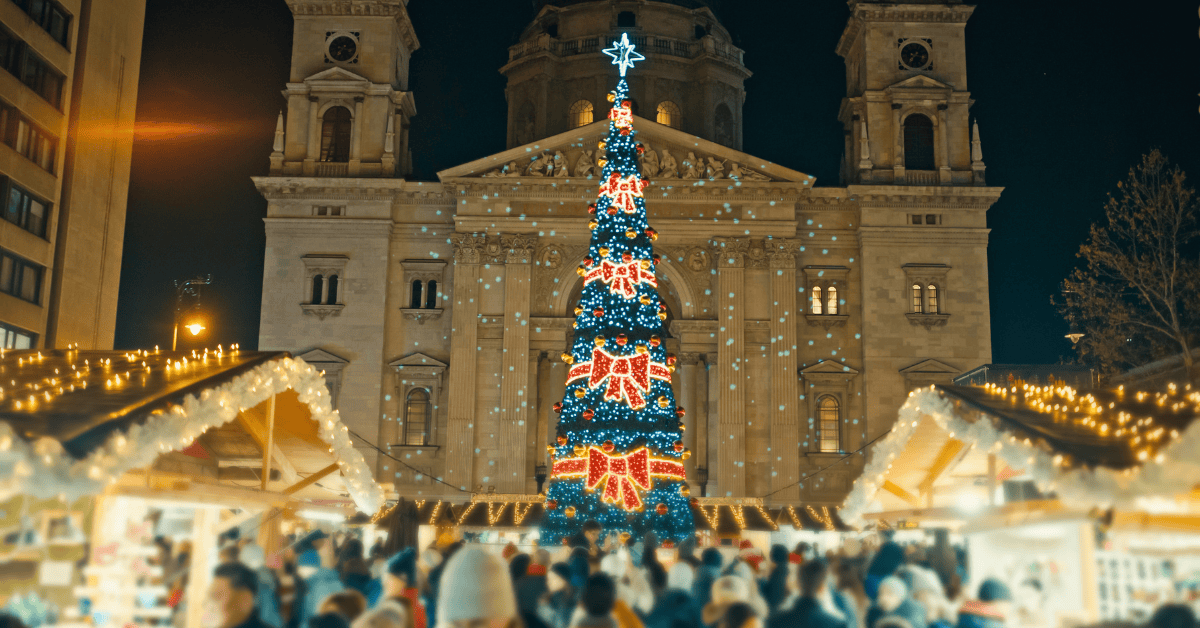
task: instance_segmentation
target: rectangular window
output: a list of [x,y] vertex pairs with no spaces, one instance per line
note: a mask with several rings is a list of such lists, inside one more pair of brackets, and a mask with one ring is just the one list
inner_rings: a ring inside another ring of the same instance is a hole
[[911,215],[911,220],[913,225],[920,225],[923,223],[922,219],[922,215]]
[[53,172],[57,147],[57,138],[43,130],[21,115],[14,109],[5,105],[0,105],[5,111],[0,116],[4,116],[6,125],[2,127],[4,135],[3,141],[23,156],[32,161],[47,171]]
[[35,348],[38,335],[0,322],[0,348],[21,350],[22,349],[31,349]]
[[933,214],[929,214],[925,216],[925,223],[929,225],[935,225],[940,223],[940,216]]
[[21,54],[23,46],[23,42],[5,28],[0,27],[0,66],[14,76],[20,76],[21,58]]
[[16,225],[40,237],[45,237],[45,232],[50,205],[9,180],[0,177],[0,189],[6,189],[3,219]]
[[914,284],[912,287],[912,313],[923,313],[924,309],[923,294],[922,287],[918,284]]
[[20,64],[21,72],[16,76],[26,85],[32,89],[40,96],[56,108],[60,108],[62,87],[64,83],[64,77],[56,71],[45,61],[25,47],[23,51],[24,62]]
[[0,251],[0,291],[36,304],[40,302],[40,292],[44,268],[5,251]]
[[67,43],[70,18],[69,14],[58,4],[50,0],[15,0],[16,4],[30,16],[34,22],[44,30],[57,42],[66,47]]

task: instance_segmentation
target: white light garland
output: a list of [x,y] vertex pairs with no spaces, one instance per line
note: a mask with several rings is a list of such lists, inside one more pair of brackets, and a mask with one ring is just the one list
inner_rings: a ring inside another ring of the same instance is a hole
[[187,397],[169,412],[150,416],[142,424],[131,426],[127,432],[116,432],[82,459],[76,459],[66,452],[58,440],[45,437],[29,442],[18,436],[7,422],[0,422],[0,502],[20,494],[49,499],[65,495],[69,501],[84,495],[101,493],[127,471],[152,465],[161,453],[179,450],[209,429],[223,425],[235,419],[239,408],[249,408],[289,389],[296,391],[301,402],[307,405],[321,437],[339,462],[345,485],[352,499],[362,512],[376,513],[384,503],[383,491],[375,481],[362,455],[354,446],[336,410],[332,410],[321,373],[297,358],[282,358],[258,366],[226,383]]

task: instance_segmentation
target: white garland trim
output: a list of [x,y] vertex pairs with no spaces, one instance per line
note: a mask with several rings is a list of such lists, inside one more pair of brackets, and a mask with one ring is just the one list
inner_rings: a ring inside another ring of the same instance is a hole
[[318,434],[332,449],[351,497],[361,512],[376,513],[384,503],[384,496],[360,452],[353,446],[346,427],[331,406],[324,379],[318,371],[298,358],[281,358],[258,366],[226,383],[187,397],[169,412],[151,416],[142,424],[133,426],[125,433],[115,433],[83,459],[75,459],[64,450],[58,440],[45,437],[29,442],[18,436],[7,422],[0,421],[0,502],[20,494],[46,498],[62,496],[71,501],[84,495],[101,493],[127,471],[151,465],[160,454],[184,448],[206,431],[234,420],[241,408],[251,408],[273,396],[290,389],[296,391],[318,425]]
[[1089,509],[1096,506],[1132,506],[1141,510],[1139,499],[1158,497],[1173,498],[1190,490],[1200,476],[1200,420],[1195,421],[1177,440],[1161,450],[1158,459],[1126,472],[1104,468],[1063,470],[1057,453],[1043,443],[1021,440],[997,428],[995,422],[986,418],[974,421],[966,421],[955,411],[954,404],[932,386],[911,393],[890,433],[871,447],[867,463],[839,511],[842,520],[851,526],[862,527],[866,524],[862,514],[878,510],[879,504],[873,498],[883,484],[889,466],[907,445],[920,420],[925,416],[934,420],[940,428],[965,444],[995,455],[1014,469],[1024,470],[1042,491],[1056,491],[1063,505],[1074,508]]

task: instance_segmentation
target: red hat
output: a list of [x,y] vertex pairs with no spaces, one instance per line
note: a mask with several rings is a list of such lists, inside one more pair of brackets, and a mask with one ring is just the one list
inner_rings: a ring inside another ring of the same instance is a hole
[[760,554],[750,554],[752,555],[745,556],[743,560],[744,560],[752,567],[757,571],[758,571],[762,562],[765,558]]
[[742,540],[739,546],[739,550],[753,549],[753,544],[748,540]]
[[503,548],[502,553],[502,557],[507,560],[514,556],[518,553],[518,550],[514,543],[510,542]]
[[803,564],[803,556],[799,554],[795,553],[790,553],[788,560],[789,564]]

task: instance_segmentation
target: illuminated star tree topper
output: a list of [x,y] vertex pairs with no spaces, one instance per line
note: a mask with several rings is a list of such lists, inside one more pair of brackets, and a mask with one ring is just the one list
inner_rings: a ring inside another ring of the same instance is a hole
[[603,53],[613,58],[613,65],[618,65],[621,77],[625,77],[627,70],[635,65],[633,63],[646,59],[643,55],[636,52],[635,45],[629,42],[627,33],[622,33],[621,40],[613,42],[613,47],[603,50]]

